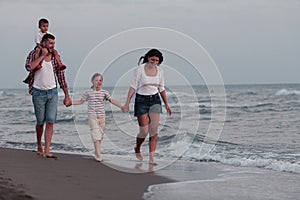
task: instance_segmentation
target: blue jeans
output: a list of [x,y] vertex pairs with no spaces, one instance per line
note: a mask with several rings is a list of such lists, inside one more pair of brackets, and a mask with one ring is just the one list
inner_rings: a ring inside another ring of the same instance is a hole
[[55,88],[48,90],[42,90],[35,88],[33,88],[32,100],[34,107],[37,123],[38,124],[44,124],[44,122],[48,122],[55,123],[56,121],[57,114],[58,98],[58,93],[57,88]]

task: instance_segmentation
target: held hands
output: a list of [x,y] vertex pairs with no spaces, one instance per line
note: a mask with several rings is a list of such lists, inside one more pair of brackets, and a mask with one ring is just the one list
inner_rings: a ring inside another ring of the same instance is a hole
[[72,102],[69,96],[65,96],[64,101],[63,102],[66,107],[68,107],[72,105]]
[[123,113],[124,112],[128,112],[129,110],[129,104],[126,103],[122,108]]
[[124,106],[122,106],[119,108],[123,111],[121,112],[126,112]]

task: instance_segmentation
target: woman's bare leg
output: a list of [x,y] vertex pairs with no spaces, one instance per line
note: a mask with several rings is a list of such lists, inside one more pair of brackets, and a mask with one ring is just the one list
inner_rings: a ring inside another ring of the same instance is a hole
[[136,145],[134,149],[135,151],[136,156],[138,160],[143,160],[143,157],[140,151],[141,146],[145,139],[148,134],[148,127],[149,119],[148,114],[146,114],[144,115],[138,116],[139,129],[140,129],[136,139]]
[[159,113],[150,113],[149,116],[150,120],[149,127],[149,135],[150,133],[149,142],[149,163],[153,165],[157,165],[157,164],[154,160],[154,156],[157,144],[158,132],[158,127],[160,115]]

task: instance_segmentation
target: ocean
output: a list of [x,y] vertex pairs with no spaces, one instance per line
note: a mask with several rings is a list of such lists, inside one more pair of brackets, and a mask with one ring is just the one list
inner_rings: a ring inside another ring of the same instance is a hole
[[[164,163],[157,170],[168,168],[173,162],[177,161],[191,163],[194,167],[198,163],[216,163],[230,167],[245,167],[255,170],[259,169],[270,170],[270,172],[287,172],[298,176],[300,172],[300,84],[255,84],[251,85],[225,85],[225,96],[215,92],[211,94],[206,86],[173,86],[168,89],[167,94],[170,106],[173,112],[172,116],[168,116],[164,108],[161,117],[159,127],[159,136],[156,157]],[[35,125],[35,118],[31,98],[26,89],[1,89],[0,94],[0,147],[31,150],[36,150]],[[93,147],[90,136],[87,118],[87,103],[67,108],[62,104],[64,94],[60,90],[58,114],[51,147],[53,152],[88,155],[93,155]],[[105,137],[101,147],[103,156],[117,156],[134,159],[133,149],[138,128],[136,119],[133,115],[133,106],[131,105],[129,113],[124,113],[106,101],[105,107],[106,111],[106,124]],[[113,98],[119,101],[123,104],[126,98],[128,88],[115,88],[105,87],[111,93]],[[73,99],[79,99],[86,88],[69,91]],[[208,130],[213,130],[215,124],[220,128],[213,138],[208,134]],[[147,140],[141,150],[147,155]],[[226,105],[218,102],[225,97]],[[188,167],[185,171],[192,171]],[[222,117],[225,111],[224,120]]]

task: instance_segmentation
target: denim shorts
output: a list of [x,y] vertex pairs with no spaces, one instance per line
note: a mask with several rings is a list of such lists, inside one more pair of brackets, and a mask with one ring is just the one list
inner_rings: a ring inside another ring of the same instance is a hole
[[34,107],[35,114],[36,116],[37,124],[44,124],[44,122],[48,122],[55,123],[56,121],[57,112],[58,100],[58,93],[57,88],[55,88],[48,90],[42,90],[34,88],[33,89],[32,100]]
[[134,108],[134,116],[138,116],[143,115],[147,113],[162,113],[162,109],[160,97],[158,93],[153,95],[141,95],[137,93],[136,94]]

